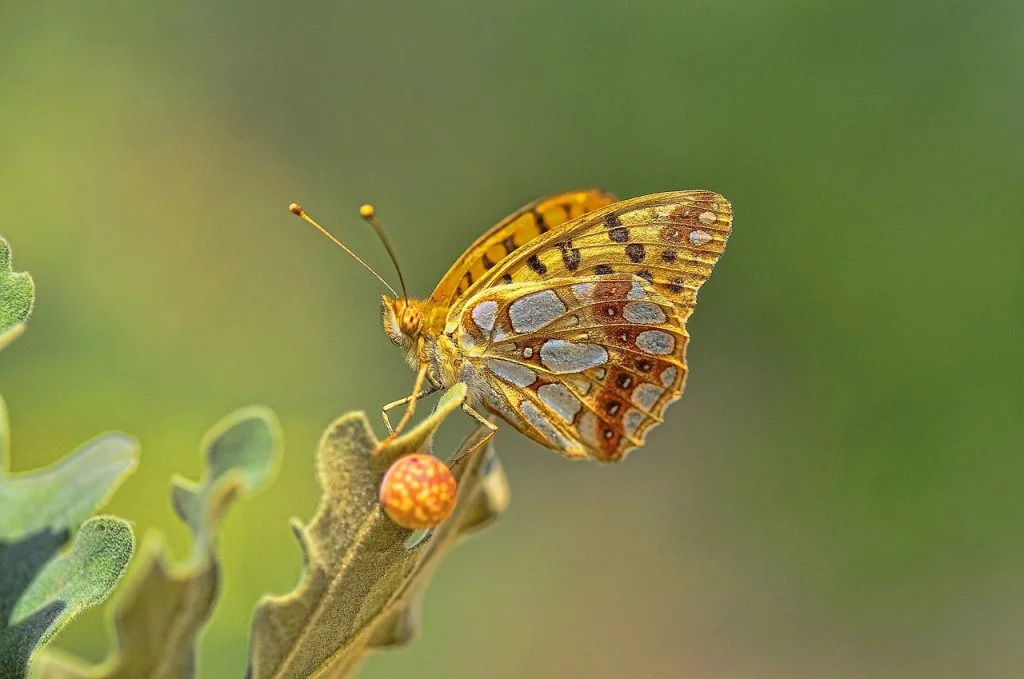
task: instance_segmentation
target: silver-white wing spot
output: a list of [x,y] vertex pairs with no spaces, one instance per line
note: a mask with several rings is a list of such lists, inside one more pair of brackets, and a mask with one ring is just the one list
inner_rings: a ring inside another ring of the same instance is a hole
[[674,366],[669,366],[663,370],[660,376],[661,382],[666,388],[671,387],[675,380],[677,373],[677,368]]
[[710,243],[713,237],[709,232],[700,229],[692,231],[689,235],[689,241],[695,246],[702,246]]
[[602,345],[587,343],[575,343],[562,340],[552,339],[541,345],[540,354],[542,365],[552,372],[560,374],[581,372],[586,369],[608,363],[608,352]]
[[509,317],[513,330],[519,333],[529,333],[543,328],[567,312],[567,307],[552,290],[542,290],[542,291],[523,296],[512,303],[509,308]]
[[577,429],[583,442],[591,446],[596,448],[600,446],[603,439],[600,438],[599,423],[598,417],[592,412],[588,411],[581,416]]
[[472,309],[471,314],[472,320],[484,333],[488,333],[494,328],[498,306],[497,302],[493,300],[486,300],[478,304]]
[[666,355],[671,353],[675,346],[675,338],[669,333],[659,330],[647,330],[638,334],[636,338],[636,345],[643,351],[649,354],[656,355]]
[[536,373],[528,367],[516,363],[495,358],[487,358],[486,365],[489,370],[503,380],[518,387],[526,387],[536,381],[537,377]]
[[565,383],[582,396],[587,396],[593,387],[593,383],[589,379],[584,376],[578,376],[570,375],[564,378],[563,377]]
[[625,304],[623,311],[623,318],[630,323],[646,325],[659,325],[667,322],[667,316],[661,307],[655,303],[632,301]]
[[574,445],[571,441],[561,434],[551,422],[547,420],[536,406],[532,402],[524,401],[521,407],[521,411],[526,421],[535,427],[541,434],[546,439],[557,448],[577,450],[578,446]]
[[647,417],[641,411],[631,408],[625,414],[623,418],[623,428],[626,435],[630,437],[634,436],[638,428]]
[[588,282],[580,283],[572,285],[572,289],[575,295],[582,299],[585,299],[589,297],[593,288],[593,284]]
[[651,384],[644,383],[634,389],[631,396],[631,401],[644,410],[650,411],[664,392],[664,390]]
[[582,407],[580,400],[564,385],[552,383],[543,385],[538,388],[537,392],[540,399],[564,420],[568,423],[572,423],[576,415]]

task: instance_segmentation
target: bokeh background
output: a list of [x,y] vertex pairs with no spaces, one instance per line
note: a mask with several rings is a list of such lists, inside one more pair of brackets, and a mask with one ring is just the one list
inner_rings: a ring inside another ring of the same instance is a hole
[[[139,534],[161,530],[179,556],[189,544],[167,501],[171,474],[198,475],[198,440],[207,427],[236,406],[265,402],[281,414],[287,437],[287,455],[275,486],[234,510],[223,533],[224,593],[201,649],[201,677],[241,676],[245,663],[250,612],[260,593],[291,589],[301,561],[286,519],[311,516],[318,494],[311,460],[319,432],[344,410],[376,408],[410,389],[411,373],[379,331],[377,285],[364,271],[285,211],[297,199],[391,278],[385,253],[356,215],[358,203],[375,200],[413,289],[425,295],[465,246],[500,217],[536,196],[575,186],[601,185],[624,197],[678,188],[714,188],[735,203],[735,234],[692,320],[688,393],[643,450],[616,467],[568,463],[506,428],[496,443],[511,480],[514,504],[502,522],[449,556],[427,594],[423,635],[412,647],[371,658],[362,678],[810,678],[1024,677],[1024,496],[1020,490],[1024,464],[1024,134],[1024,4],[1017,2],[840,2],[683,0],[679,2],[171,2],[58,0],[0,5],[0,230],[12,243],[16,266],[35,275],[39,301],[29,331],[1,357],[0,384],[11,408],[15,470],[47,464],[103,430],[127,430],[143,442],[142,464],[107,509],[135,521]],[[99,660],[110,642],[102,614],[92,611],[61,634],[59,646]],[[455,420],[444,435],[454,442],[469,426]]]

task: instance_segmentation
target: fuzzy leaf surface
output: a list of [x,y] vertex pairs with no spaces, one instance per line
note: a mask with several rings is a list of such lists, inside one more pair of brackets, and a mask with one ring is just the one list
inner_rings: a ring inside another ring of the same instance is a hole
[[[343,677],[355,669],[370,650],[405,644],[415,636],[422,592],[442,555],[461,537],[496,518],[508,504],[508,487],[502,468],[491,450],[474,454],[453,464],[453,473],[458,481],[457,504],[451,516],[422,540],[410,546],[412,531],[399,527],[384,514],[377,500],[380,483],[389,466],[402,455],[423,450],[442,420],[461,405],[467,392],[461,383],[444,394],[432,415],[405,435],[383,446],[376,440],[363,413],[350,413],[335,421],[322,438],[317,456],[319,477],[323,492],[319,508],[308,527],[293,521],[293,529],[304,552],[304,572],[294,592],[264,599],[256,610],[251,634],[249,675],[256,679],[322,676]],[[479,439],[479,430],[460,448],[460,452]]]
[[198,484],[175,478],[172,488],[172,500],[177,514],[189,527],[193,536],[192,554],[181,565],[169,566],[163,542],[156,535],[147,540],[145,561],[117,606],[114,622],[118,638],[118,651],[100,666],[89,666],[67,656],[49,653],[41,658],[34,676],[54,679],[76,677],[182,679],[194,676],[197,642],[212,613],[219,591],[220,568],[216,555],[216,534],[229,506],[236,500],[258,490],[274,475],[280,457],[282,437],[276,416],[265,408],[246,408],[226,417],[209,432],[203,445],[204,473]]
[[0,350],[8,344],[22,332],[25,322],[32,311],[34,300],[34,282],[28,273],[13,271],[10,246],[6,240],[0,237]]
[[0,397],[0,540],[9,541],[47,529],[72,532],[95,511],[107,501],[114,491],[136,467],[138,456],[138,443],[129,436],[117,433],[102,435],[47,468],[13,475],[8,474],[9,434],[6,406]]
[[[129,524],[112,516],[85,520],[106,501],[137,463],[137,442],[121,433],[102,436],[46,469],[9,475],[9,431],[5,404],[0,397],[0,677],[21,677],[35,649],[48,641],[71,617],[105,599],[122,575],[134,549],[134,538]],[[81,525],[73,544],[65,554],[59,551]]]
[[80,612],[105,600],[122,576],[131,558],[134,548],[134,538],[130,525],[124,520],[113,517],[95,517],[85,522],[77,532],[69,550],[59,553],[67,537],[67,531],[56,532],[49,529],[9,542],[0,542],[0,614],[4,623],[0,628],[0,677],[23,677],[35,650],[49,641],[63,625]]

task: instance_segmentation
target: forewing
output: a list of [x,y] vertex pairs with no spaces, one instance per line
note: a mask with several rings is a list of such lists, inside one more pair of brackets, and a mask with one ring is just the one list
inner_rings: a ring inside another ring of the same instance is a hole
[[446,310],[463,293],[497,264],[532,240],[556,228],[593,210],[607,206],[616,200],[610,193],[595,188],[564,192],[546,197],[529,203],[504,219],[477,239],[452,266],[436,287],[430,300]]
[[626,273],[513,284],[486,289],[468,300],[460,314],[449,316],[449,329],[460,346],[464,360],[487,381],[488,391],[484,398],[487,407],[542,444],[571,457],[592,457],[606,462],[621,459],[630,449],[643,445],[647,431],[661,421],[665,407],[680,396],[685,373],[685,349],[688,337],[673,303],[658,293],[649,281]]
[[684,324],[695,304],[697,292],[707,279],[723,251],[731,231],[732,207],[722,195],[708,191],[696,190],[655,194],[618,202],[591,212],[537,238],[486,272],[470,290],[470,295],[491,286],[526,281],[537,281],[571,275],[596,275],[633,274],[651,283],[656,291],[675,305]]

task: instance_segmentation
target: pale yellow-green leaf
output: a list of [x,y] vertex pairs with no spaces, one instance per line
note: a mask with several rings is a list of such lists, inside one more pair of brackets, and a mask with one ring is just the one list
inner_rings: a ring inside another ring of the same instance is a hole
[[[305,555],[305,569],[297,588],[287,595],[265,598],[256,610],[250,643],[250,677],[260,678],[346,677],[371,650],[405,644],[414,637],[418,624],[418,612],[424,589],[440,558],[460,537],[492,520],[508,505],[509,493],[503,470],[490,448],[459,459],[452,467],[458,483],[457,503],[452,515],[425,538],[407,547],[412,531],[397,526],[380,510],[377,491],[388,466],[401,455],[423,449],[443,419],[464,402],[466,386],[459,384],[444,394],[433,414],[398,440],[382,445],[375,438],[363,413],[345,414],[331,426],[322,438],[318,454],[319,475],[323,493],[319,507],[309,526],[292,523]],[[466,450],[483,434],[478,430],[459,450]]]
[[138,444],[132,437],[118,433],[104,434],[48,467],[17,474],[9,474],[9,435],[5,402],[0,396],[0,540],[13,540],[45,529],[74,531],[89,515],[106,502],[116,489],[137,466]]
[[25,322],[32,311],[34,300],[34,284],[30,274],[12,271],[11,253],[9,245],[6,240],[0,237],[0,350],[23,332]]
[[24,676],[30,660],[37,649],[47,643],[63,626],[84,609],[102,602],[114,588],[126,569],[134,548],[134,536],[128,523],[116,517],[95,517],[82,524],[69,548],[63,552],[59,551],[68,534],[67,528],[56,532],[50,528],[9,541],[0,541],[0,677],[15,678]]
[[[34,653],[77,613],[104,600],[122,575],[135,547],[130,524],[114,517],[87,519],[137,465],[137,443],[121,433],[102,436],[47,468],[9,475],[9,434],[5,402],[0,397],[0,677],[22,677]],[[72,534],[76,539],[65,553],[60,552]]]
[[264,485],[275,473],[280,454],[281,442],[280,428],[273,413],[263,408],[248,408],[228,416],[210,431],[203,444],[205,468],[199,484],[177,479],[173,483],[173,504],[178,514],[189,526],[193,534],[193,553],[182,565],[170,566],[160,536],[150,536],[145,543],[143,564],[116,607],[115,621],[120,648],[104,663],[97,666],[87,665],[67,656],[49,653],[40,658],[32,674],[49,679],[93,678],[150,679],[186,679],[195,675],[196,644],[217,600],[220,574],[215,548],[216,532],[230,504]]

